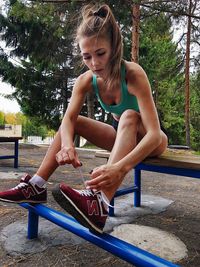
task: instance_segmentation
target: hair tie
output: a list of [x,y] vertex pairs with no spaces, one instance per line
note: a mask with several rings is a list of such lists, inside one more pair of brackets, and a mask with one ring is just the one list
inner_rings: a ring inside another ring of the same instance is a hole
[[94,16],[98,16],[102,18],[105,18],[107,15],[107,10],[106,10],[102,8],[100,8],[100,9],[94,12],[93,13]]

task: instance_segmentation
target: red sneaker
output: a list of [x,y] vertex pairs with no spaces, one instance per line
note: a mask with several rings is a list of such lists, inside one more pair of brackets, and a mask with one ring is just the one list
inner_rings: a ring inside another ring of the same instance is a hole
[[99,233],[103,233],[103,229],[108,215],[108,211],[106,210],[105,205],[102,198],[101,192],[95,192],[91,190],[76,190],[71,188],[63,183],[62,183],[52,191],[52,193],[57,203],[70,214],[80,223],[84,226],[90,229],[91,231]]
[[47,201],[47,190],[45,186],[41,187],[32,184],[28,181],[32,178],[31,177],[30,175],[25,175],[25,176],[21,178],[19,185],[18,185],[15,187],[3,192],[0,192],[0,201],[15,203],[21,203],[25,202],[32,203],[43,203]]

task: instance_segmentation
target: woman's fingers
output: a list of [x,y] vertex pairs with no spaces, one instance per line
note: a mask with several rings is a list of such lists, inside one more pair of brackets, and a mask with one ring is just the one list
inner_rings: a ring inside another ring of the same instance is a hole
[[100,174],[102,173],[98,171],[99,175],[98,176],[96,172],[94,176],[95,177],[97,178],[93,178],[90,180],[86,181],[86,183],[85,183],[87,188],[90,189],[98,189],[102,187],[108,187],[112,186],[115,182],[115,181],[116,180],[111,177],[104,174],[106,173]]
[[59,165],[70,164],[74,165],[72,166],[76,168],[80,166],[81,166],[81,162],[79,161],[78,156],[75,149],[73,148],[67,148],[65,147],[61,149],[56,155],[56,159]]

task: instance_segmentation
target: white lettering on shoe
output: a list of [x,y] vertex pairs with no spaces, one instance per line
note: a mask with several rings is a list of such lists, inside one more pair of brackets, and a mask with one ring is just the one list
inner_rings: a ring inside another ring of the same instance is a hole
[[90,216],[94,215],[99,216],[99,215],[102,216],[107,216],[106,212],[105,214],[102,204],[103,206],[102,198],[100,194],[96,194],[97,200],[87,200],[88,214]]
[[37,194],[41,194],[46,190],[46,186],[45,185],[42,187],[40,187],[31,183],[30,183],[32,187],[33,187]]
[[97,200],[91,200],[93,201],[87,200],[88,212],[89,216],[92,216],[93,214],[98,216],[99,214],[99,209],[98,205]]
[[22,192],[26,199],[28,199],[32,196],[35,196],[36,194],[33,189],[33,188],[29,186],[25,189],[26,188],[22,189]]

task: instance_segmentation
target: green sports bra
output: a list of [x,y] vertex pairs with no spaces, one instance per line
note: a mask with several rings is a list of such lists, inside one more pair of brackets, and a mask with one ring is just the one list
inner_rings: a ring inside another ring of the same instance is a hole
[[138,112],[139,112],[139,109],[137,99],[134,95],[131,95],[128,91],[128,90],[125,78],[125,72],[126,72],[124,63],[123,65],[122,63],[121,70],[121,99],[119,104],[113,105],[108,105],[103,102],[100,97],[99,92],[97,81],[97,76],[93,74],[92,85],[97,97],[99,102],[103,109],[116,115],[117,116],[121,116],[121,115],[125,110],[130,109],[134,110]]

